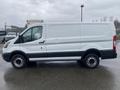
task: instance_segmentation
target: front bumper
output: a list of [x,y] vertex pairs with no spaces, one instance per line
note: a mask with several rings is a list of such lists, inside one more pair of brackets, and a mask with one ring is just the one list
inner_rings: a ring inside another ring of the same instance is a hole
[[9,53],[6,53],[2,54],[2,56],[5,61],[10,62],[10,60],[11,54]]

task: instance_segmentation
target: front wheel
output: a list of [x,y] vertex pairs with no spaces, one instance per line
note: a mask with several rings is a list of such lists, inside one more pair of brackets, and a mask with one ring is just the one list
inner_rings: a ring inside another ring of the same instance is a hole
[[99,66],[99,62],[100,62],[98,55],[94,54],[90,54],[86,55],[84,59],[84,63],[87,68],[89,68],[93,69]]
[[23,55],[18,54],[14,55],[11,59],[11,62],[14,68],[18,69],[22,69],[22,68],[26,67],[27,63],[27,60],[26,59]]

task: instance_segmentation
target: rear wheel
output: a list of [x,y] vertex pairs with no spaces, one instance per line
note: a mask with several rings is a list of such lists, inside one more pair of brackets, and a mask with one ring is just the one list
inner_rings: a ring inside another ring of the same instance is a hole
[[14,68],[21,69],[27,66],[27,60],[26,59],[23,55],[17,54],[15,55],[11,58],[11,62]]
[[95,54],[89,54],[87,55],[86,55],[84,59],[84,63],[87,68],[89,68],[93,69],[99,66],[99,61],[100,63],[99,56]]

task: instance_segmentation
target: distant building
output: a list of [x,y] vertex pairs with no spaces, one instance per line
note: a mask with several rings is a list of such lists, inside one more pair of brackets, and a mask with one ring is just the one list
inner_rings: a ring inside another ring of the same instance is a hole
[[12,26],[6,27],[6,30],[4,31],[9,32],[13,32],[20,33],[21,32],[26,28],[24,27]]

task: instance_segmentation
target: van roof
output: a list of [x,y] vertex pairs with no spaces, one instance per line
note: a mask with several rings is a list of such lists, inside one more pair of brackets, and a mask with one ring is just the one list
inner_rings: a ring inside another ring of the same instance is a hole
[[36,23],[29,26],[36,26],[48,24],[49,25],[54,24],[52,25],[56,24],[54,25],[59,24],[114,24],[111,22],[45,22],[41,23]]

